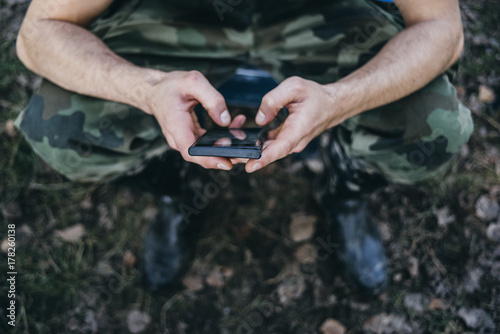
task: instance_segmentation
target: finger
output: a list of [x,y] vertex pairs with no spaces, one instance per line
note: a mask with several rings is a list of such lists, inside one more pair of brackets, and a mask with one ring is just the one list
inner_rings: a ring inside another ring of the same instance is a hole
[[242,163],[246,163],[250,160],[247,158],[231,158],[230,160],[233,165],[235,164]]
[[253,159],[249,161],[246,165],[246,170],[250,173],[262,168],[271,163],[284,157],[293,152],[294,149],[301,140],[303,136],[299,135],[298,126],[288,126],[290,127],[285,127],[275,140],[270,140],[266,143],[266,147],[263,149],[261,159]]
[[301,140],[293,150],[292,154],[293,153],[299,153],[303,151],[307,146],[312,139],[310,138],[305,138]]
[[232,168],[232,164],[229,159],[220,157],[202,157],[189,155],[188,150],[191,145],[195,142],[197,138],[194,132],[195,131],[193,122],[189,113],[175,113],[170,121],[177,125],[179,125],[171,129],[170,137],[173,138],[178,150],[186,161],[189,161],[200,165],[205,168],[229,170]]
[[246,138],[246,134],[243,130],[235,129],[231,129],[230,132],[236,139],[240,140],[244,140]]
[[258,125],[262,126],[267,124],[274,119],[279,111],[291,103],[296,101],[297,97],[294,90],[290,89],[291,84],[300,79],[295,79],[289,78],[284,81],[277,87],[266,94],[263,98],[258,112],[256,116],[255,121]]
[[215,123],[221,126],[228,126],[231,122],[231,117],[228,111],[223,97],[200,72],[195,71],[191,71],[186,78],[185,84],[188,85],[188,96],[201,103]]
[[223,137],[215,141],[214,145],[217,146],[227,147],[231,146],[232,141],[231,140],[231,139],[227,137]]
[[168,144],[170,148],[171,148],[178,151],[178,149],[174,139],[169,133],[166,133],[165,136]]
[[246,116],[241,114],[235,117],[229,126],[231,128],[241,128],[244,124],[246,121]]

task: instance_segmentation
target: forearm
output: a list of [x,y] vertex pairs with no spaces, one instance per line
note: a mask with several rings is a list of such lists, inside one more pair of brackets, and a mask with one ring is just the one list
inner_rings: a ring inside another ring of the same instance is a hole
[[[344,120],[363,112],[398,100],[410,94],[423,87],[434,78],[443,72],[456,61],[461,51],[463,38],[461,29],[451,29],[445,21],[432,20],[418,23],[406,29],[391,39],[377,55],[361,68],[337,82],[326,86],[338,102],[340,98],[342,108],[336,112],[340,118]],[[450,36],[450,31],[456,31],[456,36]]]
[[146,92],[153,78],[158,75],[157,71],[140,68],[113,53],[103,42],[87,30],[72,23],[54,20],[38,20],[36,24],[36,31],[27,28],[30,22],[25,22],[21,28],[18,40],[18,54],[22,62],[32,71],[64,88],[81,94],[128,104],[148,112]]

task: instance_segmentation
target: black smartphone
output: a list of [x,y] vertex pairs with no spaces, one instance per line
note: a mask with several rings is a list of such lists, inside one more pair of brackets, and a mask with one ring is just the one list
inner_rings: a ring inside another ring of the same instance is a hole
[[259,159],[261,156],[261,150],[263,142],[265,139],[265,131],[261,128],[218,128],[214,129],[210,129],[203,135],[189,148],[188,153],[192,156],[213,156],[235,158],[242,158]]

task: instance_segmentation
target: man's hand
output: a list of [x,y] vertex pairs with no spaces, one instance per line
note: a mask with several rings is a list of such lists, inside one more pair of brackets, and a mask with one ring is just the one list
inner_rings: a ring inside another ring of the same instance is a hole
[[287,107],[291,113],[283,125],[265,145],[261,159],[249,161],[246,166],[247,172],[253,172],[293,152],[300,152],[310,140],[325,130],[367,110],[373,109],[400,99],[423,87],[438,75],[442,73],[457,60],[463,46],[463,37],[458,0],[444,0],[440,1],[426,0],[413,1],[395,0],[396,4],[400,9],[406,24],[406,28],[390,40],[369,62],[339,81],[323,86],[310,81],[298,78],[289,78],[264,97],[256,122],[262,125],[268,123],[282,107]]
[[283,124],[277,129],[269,133],[268,139],[265,143],[261,158],[257,160],[250,160],[245,167],[248,172],[253,172],[269,164],[290,154],[302,151],[310,141],[327,129],[341,123],[345,118],[340,102],[336,100],[335,94],[323,86],[315,82],[297,77],[291,77],[282,82],[279,86],[264,96],[255,121],[260,125],[268,124],[284,106],[289,110],[289,115]]
[[153,87],[138,93],[147,95],[148,105],[145,111],[155,116],[170,147],[180,152],[185,160],[196,163],[206,168],[214,168],[228,170],[232,168],[232,163],[230,159],[219,157],[196,157],[188,155],[188,149],[195,141],[199,137],[206,132],[200,125],[194,112],[195,105],[201,103],[215,123],[221,126],[241,127],[246,120],[243,115],[236,116],[232,123],[223,97],[200,72],[194,71],[187,72],[183,71],[174,71],[169,73],[157,72],[152,72],[152,77],[146,82]]

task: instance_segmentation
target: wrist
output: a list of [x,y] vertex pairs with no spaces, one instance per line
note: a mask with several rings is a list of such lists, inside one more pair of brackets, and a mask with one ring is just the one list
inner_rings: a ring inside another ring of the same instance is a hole
[[328,98],[326,107],[329,112],[331,116],[331,121],[329,125],[329,128],[333,127],[343,122],[356,114],[356,106],[355,101],[353,101],[352,91],[350,91],[348,86],[340,81],[335,83],[327,84],[323,86],[327,93]]
[[158,70],[136,67],[135,80],[131,80],[132,84],[126,93],[128,98],[128,104],[129,104],[143,111],[148,114],[153,115],[155,108],[154,102],[157,95],[158,84],[167,78],[167,73]]

